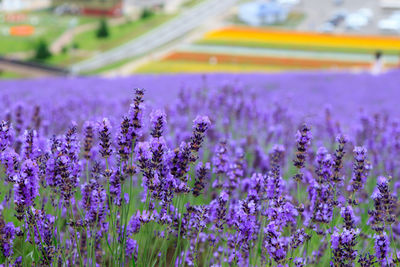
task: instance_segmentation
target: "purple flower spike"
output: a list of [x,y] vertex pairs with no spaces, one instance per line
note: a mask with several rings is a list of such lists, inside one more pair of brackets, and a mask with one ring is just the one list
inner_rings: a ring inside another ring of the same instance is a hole
[[0,123],[0,152],[3,152],[8,147],[9,147],[12,141],[12,129],[9,123],[10,122],[2,121]]
[[305,124],[303,124],[301,128],[297,131],[296,138],[297,147],[296,156],[294,160],[293,159],[294,165],[299,171],[299,173],[294,177],[298,182],[302,180],[303,178],[303,174],[301,173],[301,169],[305,167],[306,158],[307,150],[311,143],[312,134],[311,133],[311,129]]
[[190,144],[190,148],[192,152],[192,154],[190,159],[193,163],[194,162],[198,159],[198,152],[204,140],[205,134],[205,133],[211,124],[210,119],[206,116],[198,116],[193,122],[193,134],[191,138]]
[[22,162],[21,170],[14,185],[14,201],[16,208],[17,213],[17,217],[20,221],[24,217],[24,213],[26,209],[34,204],[34,200],[39,194],[39,179],[38,175],[39,171],[38,167],[36,163],[29,159]]
[[382,233],[374,235],[375,243],[375,255],[379,262],[380,262],[383,264],[385,264],[389,251],[389,239],[386,233],[387,232],[382,232]]
[[154,110],[150,115],[151,129],[152,129],[151,134],[154,138],[158,138],[162,136],[166,126],[167,122],[166,118],[166,114],[162,111],[157,109],[158,110]]
[[353,175],[351,180],[350,191],[354,193],[358,191],[363,188],[365,182],[367,177],[366,178],[367,170],[366,163],[367,149],[364,147],[355,147],[353,151],[354,153],[354,159],[355,161],[353,167]]
[[106,118],[104,118],[99,124],[99,131],[100,145],[101,147],[100,152],[102,156],[102,157],[107,158],[111,155],[112,151],[111,144],[111,126],[110,121]]
[[354,249],[357,243],[357,237],[359,233],[359,229],[349,229],[351,230],[344,229],[341,233],[337,231],[334,232],[331,237],[331,246],[333,255],[332,258],[334,266],[351,266],[357,256],[357,250]]

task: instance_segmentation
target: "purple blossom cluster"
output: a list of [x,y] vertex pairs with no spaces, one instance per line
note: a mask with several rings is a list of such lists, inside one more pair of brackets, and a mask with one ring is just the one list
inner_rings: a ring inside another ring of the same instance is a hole
[[[244,85],[226,83],[213,87],[204,78],[199,88],[184,87],[162,106],[151,101],[151,92],[135,88],[131,101],[123,93],[120,99],[107,91],[102,95],[94,88],[91,97],[85,98],[80,94],[58,100],[54,105],[47,105],[28,97],[16,103],[12,94],[1,100],[6,106],[0,126],[0,158],[3,186],[0,190],[0,265],[13,266],[280,266],[398,266],[400,243],[399,201],[400,177],[400,124],[394,116],[363,111],[355,124],[336,116],[334,107],[319,110],[320,117],[309,119],[281,101],[270,104],[259,100],[262,93],[251,90]],[[243,82],[255,83],[244,77]]]

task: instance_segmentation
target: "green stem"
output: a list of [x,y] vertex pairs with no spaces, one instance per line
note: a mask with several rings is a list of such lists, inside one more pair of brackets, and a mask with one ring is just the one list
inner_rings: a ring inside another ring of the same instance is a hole
[[[76,247],[79,255],[80,263],[79,262],[80,267],[83,267],[83,257],[82,259],[81,251],[79,245],[77,234],[75,228],[74,231],[74,236],[76,244]],[[74,218],[72,210],[72,206],[70,205],[69,204],[69,209],[71,218]]]
[[89,160],[86,160],[86,182],[89,183]]
[[394,238],[393,232],[392,229],[392,225],[390,225],[390,233],[392,241],[393,246],[394,248],[396,260],[398,260],[396,245]]

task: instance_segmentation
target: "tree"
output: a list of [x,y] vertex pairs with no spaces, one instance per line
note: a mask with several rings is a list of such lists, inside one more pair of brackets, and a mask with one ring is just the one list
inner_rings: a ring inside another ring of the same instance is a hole
[[47,42],[44,40],[40,40],[36,48],[35,59],[40,60],[44,60],[52,56],[51,52],[49,50]]
[[146,8],[144,9],[143,10],[141,14],[141,19],[146,19],[151,17],[155,14],[154,13],[151,9]]
[[109,30],[107,22],[105,19],[102,19],[100,22],[99,27],[96,34],[97,36],[97,38],[107,38],[110,34],[109,35]]

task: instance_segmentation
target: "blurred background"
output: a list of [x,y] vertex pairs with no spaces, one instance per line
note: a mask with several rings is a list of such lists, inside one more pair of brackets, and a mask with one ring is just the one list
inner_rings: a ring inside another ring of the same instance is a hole
[[400,67],[400,0],[192,0],[0,0],[0,79],[79,75],[125,76],[136,73],[237,72],[271,72],[309,70],[336,70],[363,71],[375,68],[377,72]]

